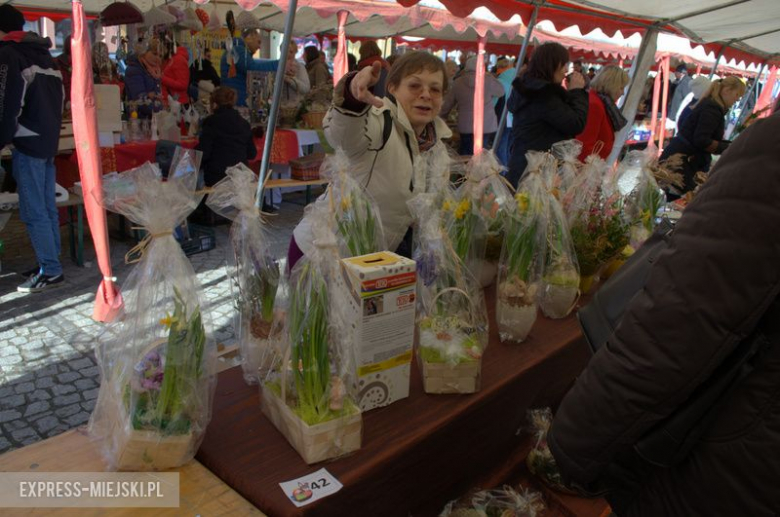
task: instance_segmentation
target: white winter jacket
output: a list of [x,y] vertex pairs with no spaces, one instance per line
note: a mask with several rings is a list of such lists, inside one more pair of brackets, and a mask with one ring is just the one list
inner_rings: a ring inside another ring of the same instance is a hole
[[[367,185],[367,189],[378,205],[388,249],[392,251],[398,247],[412,222],[407,203],[413,196],[413,162],[420,153],[416,136],[404,111],[389,97],[384,97],[384,107],[378,108],[371,106],[358,113],[342,108],[343,98],[339,91],[342,82],[335,93],[334,101],[323,122],[325,136],[332,147],[344,149],[351,161],[354,178],[363,185]],[[294,231],[296,243],[304,254],[309,255],[313,252],[311,214],[308,210]],[[449,138],[452,134],[444,121],[437,117],[434,123],[439,146],[442,138]],[[387,141],[383,148],[383,130],[385,123],[385,111],[389,111],[392,128]],[[327,191],[315,203],[327,203]],[[376,162],[371,171],[376,156]]]

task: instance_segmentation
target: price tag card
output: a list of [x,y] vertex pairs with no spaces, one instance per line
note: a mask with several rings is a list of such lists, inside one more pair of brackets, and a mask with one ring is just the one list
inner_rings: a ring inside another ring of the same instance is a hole
[[339,491],[344,486],[324,468],[315,472],[299,478],[290,481],[279,483],[280,487],[291,502],[297,507],[302,507],[315,501],[333,494]]

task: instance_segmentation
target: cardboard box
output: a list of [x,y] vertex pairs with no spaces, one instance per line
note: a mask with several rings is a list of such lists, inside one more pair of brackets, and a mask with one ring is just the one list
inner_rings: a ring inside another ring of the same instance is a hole
[[380,252],[341,260],[341,276],[338,283],[341,290],[341,296],[347,305],[345,310],[351,338],[356,347],[358,404],[363,411],[387,405],[409,395],[411,361],[413,356],[414,331],[415,327],[416,265],[414,261],[389,252]]

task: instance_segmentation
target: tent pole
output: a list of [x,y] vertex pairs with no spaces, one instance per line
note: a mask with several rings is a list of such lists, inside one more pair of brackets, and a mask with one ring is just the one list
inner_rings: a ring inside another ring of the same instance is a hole
[[474,95],[473,114],[473,145],[472,154],[475,156],[482,153],[483,147],[484,121],[484,112],[485,69],[485,47],[487,40],[487,34],[479,37],[478,44],[476,72]]
[[752,85],[743,96],[740,101],[739,107],[740,109],[740,114],[734,126],[729,129],[728,134],[724,137],[729,139],[735,128],[740,126],[748,114],[745,110],[748,100],[754,93],[757,89],[758,83],[766,67],[767,63],[766,60],[761,66]]
[[729,43],[722,45],[720,50],[713,65],[712,69],[708,77],[711,82],[715,74],[719,63],[724,54],[725,50],[729,47]]
[[628,123],[616,136],[614,145],[607,163],[613,163],[617,160],[631,130],[642,95],[646,78],[655,60],[658,35],[658,29],[654,27],[648,30],[643,37],[638,52],[634,59],[629,73],[631,80],[627,90],[621,110]]
[[275,130],[278,116],[279,107],[281,100],[282,89],[284,85],[284,74],[286,67],[288,49],[291,41],[296,9],[297,5],[297,0],[289,0],[289,5],[286,17],[282,46],[282,50],[280,57],[276,73],[272,103],[269,115],[259,175],[258,187],[257,187],[255,204],[258,208],[262,208],[264,183],[270,164],[270,158]]
[[[517,59],[515,70],[515,74],[517,75],[522,67],[527,51],[528,46],[536,23],[539,9],[539,5],[535,5],[522,43],[520,52]],[[506,121],[508,110],[509,98],[505,98],[504,105],[494,140],[493,148],[498,149],[501,139],[506,127]]]
[[666,132],[667,110],[669,97],[668,95],[670,79],[670,57],[668,54],[662,62],[663,74],[664,74],[662,88],[662,95],[661,118],[659,130],[658,147],[659,156],[663,149]]

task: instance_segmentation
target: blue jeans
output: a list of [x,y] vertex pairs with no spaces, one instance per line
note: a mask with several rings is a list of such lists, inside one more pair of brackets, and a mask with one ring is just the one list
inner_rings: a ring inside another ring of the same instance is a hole
[[53,276],[61,274],[63,270],[59,258],[61,247],[58,211],[56,207],[55,186],[56,180],[53,158],[35,158],[14,150],[12,159],[13,175],[18,187],[20,218],[26,224],[29,236],[43,274]]
[[504,166],[508,167],[510,152],[510,143],[512,128],[507,126],[502,134],[501,140],[496,147],[496,151],[495,153],[498,160]]

